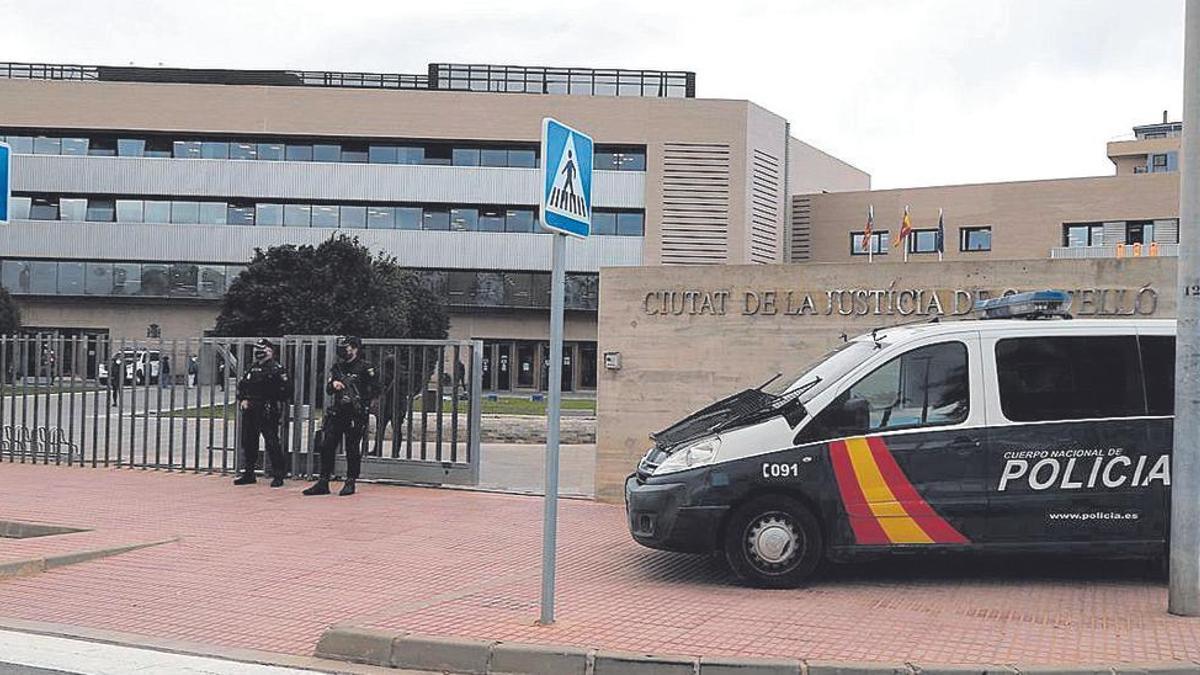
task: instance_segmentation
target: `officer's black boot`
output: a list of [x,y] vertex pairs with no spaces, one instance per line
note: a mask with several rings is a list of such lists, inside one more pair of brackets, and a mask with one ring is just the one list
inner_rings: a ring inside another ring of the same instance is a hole
[[321,495],[330,495],[329,482],[327,478],[322,477],[315,483],[308,488],[302,491],[302,494],[306,496]]
[[342,488],[339,492],[339,496],[347,496],[355,494],[355,478],[347,478]]
[[284,478],[278,475],[273,477],[270,487],[275,488],[282,487],[284,484]]
[[242,474],[232,482],[236,486],[252,484],[256,483],[256,476],[252,471],[242,472]]

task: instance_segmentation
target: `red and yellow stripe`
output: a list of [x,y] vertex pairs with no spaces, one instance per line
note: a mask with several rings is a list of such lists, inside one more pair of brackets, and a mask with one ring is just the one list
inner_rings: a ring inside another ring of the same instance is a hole
[[881,437],[856,437],[830,443],[830,454],[839,491],[858,544],[941,544],[968,543],[967,539],[936,513],[917,492],[898,465]]

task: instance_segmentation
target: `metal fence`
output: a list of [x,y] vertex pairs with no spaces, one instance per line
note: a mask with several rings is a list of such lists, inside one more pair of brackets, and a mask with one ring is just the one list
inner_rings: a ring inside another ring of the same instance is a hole
[[[113,340],[100,336],[68,336],[48,333],[0,337],[0,461],[77,466],[110,466],[215,473],[238,473],[244,463],[239,445],[242,412],[237,404],[236,384],[251,363],[254,338],[200,338],[169,340]],[[359,355],[377,367],[382,393],[372,404],[368,433],[364,439],[362,477],[428,483],[474,484],[478,481],[482,368],[482,342],[368,339]],[[279,347],[278,359],[290,376],[294,391],[280,419],[280,438],[292,477],[310,477],[318,470],[315,444],[323,413],[326,379],[335,359],[334,336],[287,336],[272,339]],[[339,453],[338,474],[344,473],[343,455]]]

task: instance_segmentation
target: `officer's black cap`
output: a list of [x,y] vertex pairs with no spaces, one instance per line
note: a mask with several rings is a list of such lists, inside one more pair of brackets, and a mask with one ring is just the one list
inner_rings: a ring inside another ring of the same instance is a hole
[[338,342],[343,345],[350,346],[357,348],[362,348],[362,340],[357,336],[342,336]]
[[260,338],[255,344],[256,347],[262,347],[271,349],[272,353],[275,354],[279,352],[276,345],[266,338]]

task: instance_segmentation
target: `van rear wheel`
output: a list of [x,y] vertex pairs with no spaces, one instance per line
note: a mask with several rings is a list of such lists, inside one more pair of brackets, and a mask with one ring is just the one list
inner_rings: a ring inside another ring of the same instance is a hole
[[740,507],[732,514],[725,531],[724,552],[731,569],[740,580],[751,585],[768,588],[788,588],[800,585],[815,571],[824,554],[824,544],[818,522],[810,510],[795,500],[779,495],[769,495],[754,500]]

